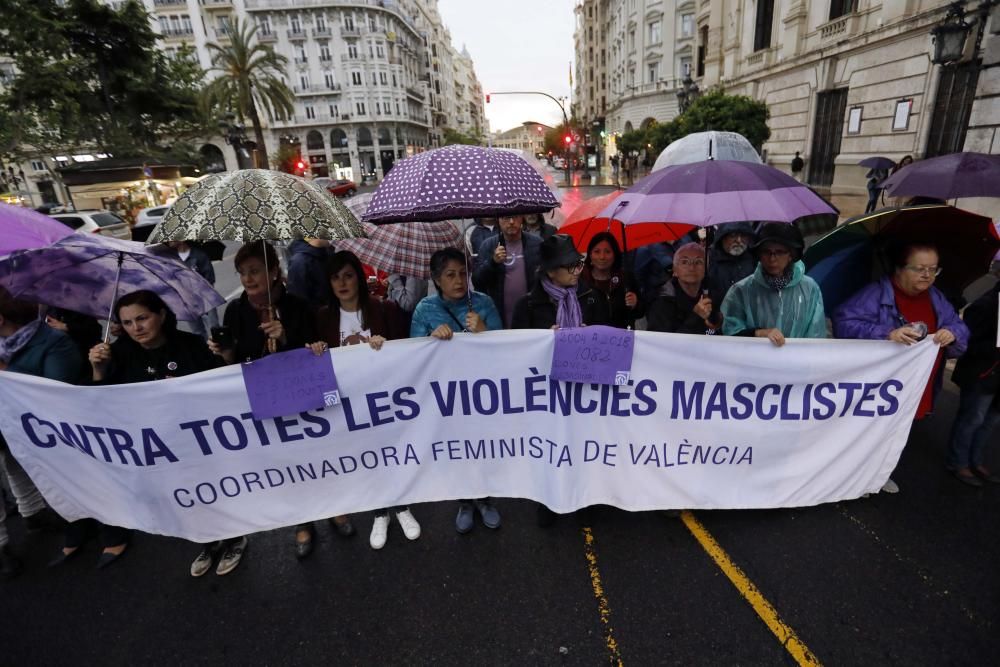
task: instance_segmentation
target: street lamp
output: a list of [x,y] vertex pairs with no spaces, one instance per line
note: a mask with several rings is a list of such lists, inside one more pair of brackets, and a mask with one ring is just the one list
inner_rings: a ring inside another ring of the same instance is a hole
[[223,137],[226,143],[232,146],[237,156],[237,167],[241,169],[247,168],[245,163],[252,158],[247,148],[249,143],[245,133],[245,127],[241,124],[236,123],[236,115],[230,111],[224,118],[218,121],[218,126]]
[[[934,46],[931,62],[938,65],[952,64],[961,60],[965,52],[967,39],[972,30],[972,25],[965,20],[964,0],[952,2],[943,22],[931,30]],[[981,46],[985,25],[992,7],[998,4],[999,0],[983,0],[976,9],[978,27],[973,55],[974,60]]]
[[680,113],[684,113],[688,109],[690,105],[700,94],[700,89],[690,75],[690,65],[685,64],[685,77],[681,82],[681,86],[676,93],[678,100],[678,105]]

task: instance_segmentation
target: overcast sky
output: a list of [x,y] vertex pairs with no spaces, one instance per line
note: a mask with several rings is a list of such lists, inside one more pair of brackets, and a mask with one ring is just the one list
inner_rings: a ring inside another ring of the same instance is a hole
[[[451,34],[454,47],[460,51],[464,43],[472,57],[476,73],[485,93],[519,90],[538,90],[558,97],[570,95],[569,66],[573,58],[574,0],[438,0],[440,13]],[[525,121],[535,121],[556,126],[563,117],[557,105],[547,98],[535,95],[523,96],[497,95],[485,107],[492,131],[510,130]]]

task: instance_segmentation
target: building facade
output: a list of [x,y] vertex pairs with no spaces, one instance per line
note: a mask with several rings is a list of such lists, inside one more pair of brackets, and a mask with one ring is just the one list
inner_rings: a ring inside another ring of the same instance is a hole
[[[311,175],[380,180],[398,159],[441,144],[446,127],[469,132],[484,128],[483,95],[468,51],[456,51],[434,0],[143,0],[165,53],[172,55],[188,44],[202,67],[211,70],[210,43],[226,45],[237,19],[258,26],[256,39],[289,59],[284,80],[294,94],[294,115],[282,121],[263,118],[266,155],[273,155],[283,142],[299,146]],[[57,188],[33,187],[36,164],[13,165],[15,178],[33,203],[54,197],[65,203]],[[201,149],[205,156],[232,169],[242,162],[222,136],[208,137]],[[38,156],[53,164],[54,156]],[[22,170],[28,177],[22,181],[17,175]]]
[[521,150],[535,156],[544,154],[545,134],[552,129],[550,126],[528,120],[518,127],[493,135],[493,147]]

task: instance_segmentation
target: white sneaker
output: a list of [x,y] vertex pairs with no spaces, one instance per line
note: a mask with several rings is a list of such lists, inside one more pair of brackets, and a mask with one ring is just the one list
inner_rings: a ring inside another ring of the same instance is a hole
[[420,525],[411,513],[409,509],[396,513],[396,515],[403,532],[407,539],[411,540],[415,540],[419,538],[421,534],[421,529]]
[[376,516],[374,520],[370,537],[370,545],[372,549],[379,550],[385,546],[387,539],[387,535],[390,518],[388,514],[384,515]]
[[882,492],[891,494],[895,494],[900,491],[899,487],[890,477],[881,489]]

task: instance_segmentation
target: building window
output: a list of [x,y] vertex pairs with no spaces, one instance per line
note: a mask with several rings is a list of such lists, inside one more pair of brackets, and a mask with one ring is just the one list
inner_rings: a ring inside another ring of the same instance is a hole
[[384,57],[384,47],[382,43],[377,41],[376,46],[376,53],[377,57],[382,58]]
[[329,106],[329,110],[331,117],[335,118],[339,116],[339,111],[337,105],[333,104]]
[[648,44],[658,44],[662,41],[661,36],[661,22],[658,20],[648,23]]
[[38,172],[42,172],[46,171],[45,165],[42,161],[36,160],[32,160],[30,164],[33,171]]
[[364,115],[366,114],[365,105],[363,102],[357,102],[356,105],[356,111],[358,115]]
[[857,10],[857,0],[831,0],[829,20],[833,20],[853,12]]
[[290,28],[291,32],[296,33],[302,33],[301,23],[299,18],[297,15],[291,17],[290,22]]
[[328,43],[324,42],[320,44],[320,61],[329,61],[332,59]]
[[756,22],[754,38],[754,51],[770,48],[771,42],[774,8],[774,0],[758,0],[756,14]]
[[394,72],[391,76],[392,84],[393,87],[398,87],[396,75]]
[[401,115],[400,105],[399,102],[396,102],[395,107],[396,105],[396,113],[397,115]]
[[306,51],[304,46],[298,45],[296,48],[297,55],[296,59],[296,63],[298,64],[307,63],[307,56]]
[[353,31],[355,28],[354,23],[353,14],[347,12],[344,16],[344,28],[349,31]]
[[683,14],[681,17],[681,34],[682,38],[688,38],[694,36],[694,14]]
[[327,29],[325,16],[321,14],[316,17],[316,30],[319,32],[325,31]]
[[371,72],[372,78],[372,84],[373,86],[378,85],[377,76],[375,72]]
[[376,32],[378,28],[377,29],[377,24],[376,20],[374,16],[369,16],[369,28],[371,32]]
[[628,34],[628,45],[629,51],[635,51],[635,30],[630,30]]
[[315,112],[313,107],[306,105],[305,108],[305,114],[307,119],[314,120],[315,118]]
[[351,75],[353,85],[362,85],[362,76],[360,72],[352,72]]
[[688,56],[680,58],[679,63],[678,78],[681,79],[685,78],[691,72],[692,58]]
[[263,36],[271,35],[271,28],[268,17],[264,17],[259,19],[258,20],[258,33]]
[[191,21],[189,15],[181,15],[181,25],[183,32],[188,33],[192,33],[193,29]]
[[659,63],[657,62],[655,63],[649,63],[647,66],[647,83],[656,83],[659,78]]
[[381,107],[380,102],[376,101],[375,104],[375,115],[379,115],[381,112]]
[[307,75],[300,75],[300,83],[302,91],[307,91],[309,88],[309,80]]
[[325,84],[328,89],[333,89],[335,86],[335,76],[331,73],[326,73],[324,76],[324,80]]
[[705,68],[705,62],[707,50],[708,34],[708,26],[703,26],[699,31],[699,41],[697,53],[697,65],[696,76],[700,77],[704,76]]
[[353,59],[357,59],[358,57],[357,45],[354,43],[348,44],[348,58]]

